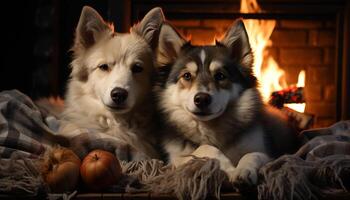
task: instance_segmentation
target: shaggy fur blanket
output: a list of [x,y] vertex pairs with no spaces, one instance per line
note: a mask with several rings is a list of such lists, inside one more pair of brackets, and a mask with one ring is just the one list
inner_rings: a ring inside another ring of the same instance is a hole
[[[108,188],[107,192],[149,192],[160,194],[174,195],[180,199],[204,199],[209,196],[219,198],[224,184],[230,189],[234,188],[227,182],[227,177],[221,170],[217,160],[205,158],[195,158],[187,164],[175,169],[159,160],[146,159],[135,161],[130,161],[137,153],[129,147],[110,140],[106,141],[95,136],[87,130],[77,130],[78,134],[75,139],[68,141],[56,135],[60,123],[57,118],[36,105],[25,95],[17,90],[0,92],[0,194],[50,195],[49,189],[42,180],[36,164],[37,159],[53,146],[59,144],[65,146],[70,146],[81,158],[92,148],[101,148],[115,153],[121,161],[124,175],[117,185]],[[317,199],[330,194],[337,194],[348,192],[350,184],[350,121],[343,121],[323,129],[315,129],[302,132],[306,139],[304,144],[295,155],[285,155],[265,165],[260,171],[260,180],[256,190],[258,199]],[[66,199],[73,196],[64,195]]]

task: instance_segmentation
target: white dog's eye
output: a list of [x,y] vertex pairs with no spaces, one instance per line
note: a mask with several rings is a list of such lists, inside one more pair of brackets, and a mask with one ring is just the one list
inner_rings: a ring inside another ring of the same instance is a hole
[[133,64],[133,65],[131,69],[132,73],[134,74],[139,73],[143,71],[143,69],[141,65],[142,64],[137,63]]
[[103,71],[109,71],[109,66],[107,64],[103,64],[99,66],[99,70],[100,69]]
[[184,73],[182,77],[185,79],[183,80],[189,81],[193,78],[192,77],[191,73],[187,72],[185,73]]
[[214,76],[214,79],[217,81],[221,81],[225,79],[226,79],[226,75],[225,74],[221,72],[217,72]]

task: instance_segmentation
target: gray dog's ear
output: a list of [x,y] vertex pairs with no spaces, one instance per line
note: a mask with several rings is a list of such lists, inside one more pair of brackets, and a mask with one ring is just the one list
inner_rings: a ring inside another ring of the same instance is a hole
[[157,61],[160,66],[164,66],[168,64],[173,62],[177,57],[180,51],[182,46],[186,44],[187,42],[170,24],[164,23],[160,29],[159,40],[157,56]]
[[149,11],[140,22],[132,27],[131,32],[133,32],[139,35],[145,39],[147,43],[151,46],[152,49],[155,49],[157,45],[158,41],[159,30],[161,26],[164,21],[164,15],[161,8],[157,7]]
[[239,62],[244,66],[250,68],[253,66],[253,56],[250,44],[249,43],[249,39],[243,22],[240,18],[233,23],[233,24],[228,30],[225,35],[225,36],[220,42],[228,48],[230,49],[232,57]]
[[97,11],[92,8],[88,6],[84,6],[82,10],[78,24],[76,30],[75,40],[73,50],[76,54],[77,53],[81,50],[82,50],[86,49],[90,47],[107,34],[111,34],[114,32],[98,13]]

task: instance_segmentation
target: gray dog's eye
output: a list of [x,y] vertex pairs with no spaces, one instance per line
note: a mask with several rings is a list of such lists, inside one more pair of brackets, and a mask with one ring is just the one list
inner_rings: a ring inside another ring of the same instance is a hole
[[214,76],[214,79],[217,81],[221,81],[225,79],[226,79],[226,75],[225,74],[221,72],[217,72]]
[[143,69],[141,65],[142,64],[137,63],[133,64],[133,65],[131,69],[132,73],[134,74],[139,73],[143,71]]
[[99,69],[103,71],[109,71],[109,66],[107,64],[103,64],[99,66]]

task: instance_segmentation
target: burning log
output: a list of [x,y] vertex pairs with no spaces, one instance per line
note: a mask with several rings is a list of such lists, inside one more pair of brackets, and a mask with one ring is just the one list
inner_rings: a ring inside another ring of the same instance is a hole
[[303,96],[304,91],[303,87],[302,87],[293,86],[289,87],[280,91],[276,91],[272,93],[270,97],[269,104],[280,109],[283,108],[285,103],[303,103],[305,102],[304,95]]
[[285,104],[296,104],[305,103],[304,92],[304,88],[302,87],[292,86],[287,88],[280,91],[276,91],[272,93],[270,97],[269,104],[279,109],[281,109],[282,112],[288,116],[289,121],[295,125],[300,131],[303,130],[310,128],[313,122],[313,120],[314,116],[309,114],[299,112],[295,110],[285,107]]
[[286,114],[290,123],[300,131],[305,130],[311,128],[312,125],[314,121],[314,116],[310,114],[305,113],[301,113],[287,107],[284,107],[280,110],[285,114]]

